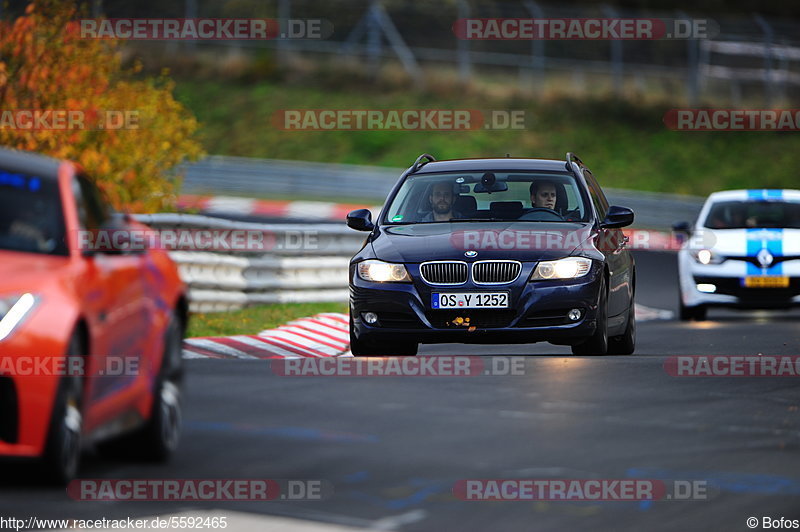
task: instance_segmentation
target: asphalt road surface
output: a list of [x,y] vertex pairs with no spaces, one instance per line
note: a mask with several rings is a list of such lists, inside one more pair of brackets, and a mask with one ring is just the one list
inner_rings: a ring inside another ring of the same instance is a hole
[[[638,355],[627,357],[574,357],[564,348],[543,344],[531,346],[423,346],[421,354],[482,355],[542,354],[524,360],[524,375],[457,377],[284,377],[273,375],[268,362],[232,360],[191,360],[184,437],[179,454],[166,466],[114,461],[90,454],[80,475],[86,478],[240,478],[325,479],[333,486],[333,496],[323,501],[239,502],[81,502],[70,499],[63,490],[40,487],[27,481],[23,471],[7,470],[0,485],[0,516],[67,518],[116,518],[209,512],[265,528],[288,529],[291,522],[312,529],[363,528],[409,530],[748,530],[747,518],[776,518],[800,519],[800,381],[796,378],[672,377],[663,368],[668,356],[681,354],[782,355],[800,353],[800,313],[742,313],[711,310],[708,322],[689,324],[668,320],[640,323]],[[453,496],[452,488],[460,479],[671,479],[705,482],[709,490],[705,499],[644,501],[464,501]],[[638,252],[638,302],[653,308],[677,310],[675,255]]]

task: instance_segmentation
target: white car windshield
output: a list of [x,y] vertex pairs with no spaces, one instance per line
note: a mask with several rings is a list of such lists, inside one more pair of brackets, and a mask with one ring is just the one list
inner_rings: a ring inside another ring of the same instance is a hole
[[738,229],[761,228],[791,228],[800,229],[800,203],[796,202],[776,201],[721,201],[713,205],[705,219],[703,226],[712,229]]

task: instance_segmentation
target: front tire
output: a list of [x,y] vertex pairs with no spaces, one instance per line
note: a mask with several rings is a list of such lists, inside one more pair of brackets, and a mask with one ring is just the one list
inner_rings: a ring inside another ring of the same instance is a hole
[[183,377],[182,344],[184,329],[183,321],[174,313],[170,319],[164,334],[164,349],[161,366],[153,391],[153,402],[148,420],[143,426],[134,432],[101,444],[100,448],[103,453],[111,457],[156,462],[166,462],[177,449],[180,438],[182,419],[182,385]]
[[[82,431],[83,381],[80,375],[64,375],[60,381],[52,414],[51,421],[42,461],[43,478],[48,484],[65,485],[75,477],[79,468],[82,449]],[[84,344],[80,336],[77,332],[70,340],[67,352],[67,368],[83,367],[79,364],[71,364],[69,360],[85,357]]]
[[356,357],[383,356],[416,356],[418,351],[418,343],[414,342],[394,342],[390,345],[381,345],[361,339],[356,338],[354,331],[354,326],[352,318],[350,320],[350,352]]
[[594,334],[585,341],[579,344],[572,346],[572,353],[576,355],[603,355],[607,354],[609,346],[608,327],[608,303],[607,284],[604,276],[602,278],[598,294],[597,326]]
[[636,342],[636,329],[635,308],[633,303],[629,310],[629,314],[625,331],[622,335],[613,337],[610,339],[608,347],[608,354],[617,355],[629,355],[634,353]]
[[182,345],[184,328],[180,318],[173,314],[165,332],[165,345],[161,371],[157,380],[154,392],[155,396],[149,422],[142,430],[140,436],[144,458],[154,461],[162,462],[168,460],[178,447],[182,423],[182,382],[183,378]]
[[705,321],[707,314],[707,308],[701,305],[691,307],[684,305],[682,300],[679,300],[679,317],[681,321]]

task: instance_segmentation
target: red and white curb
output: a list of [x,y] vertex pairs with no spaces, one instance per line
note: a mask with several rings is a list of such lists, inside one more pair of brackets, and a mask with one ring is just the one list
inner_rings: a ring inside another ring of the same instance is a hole
[[195,209],[203,213],[214,214],[212,213],[260,216],[272,218],[279,218],[309,220],[327,220],[344,221],[348,213],[353,210],[363,208],[368,208],[373,211],[373,215],[377,214],[381,207],[377,206],[368,206],[361,204],[341,204],[329,202],[313,201],[290,201],[266,200],[229,196],[214,196],[182,195],[178,198],[177,207],[182,210]]
[[[315,316],[292,321],[275,329],[265,330],[256,335],[241,335],[226,337],[212,337],[190,338],[184,340],[183,357],[188,359],[195,358],[243,359],[250,360],[282,358],[311,358],[353,356],[349,351],[349,315],[338,313],[322,313]],[[639,322],[674,319],[673,311],[652,308],[637,304],[635,308],[636,318]]]
[[315,316],[292,321],[275,329],[264,330],[256,335],[241,335],[225,337],[212,337],[190,338],[184,340],[183,358],[203,358],[246,359],[251,360],[281,358],[309,358],[349,356],[349,319],[346,314],[334,313],[323,313]]

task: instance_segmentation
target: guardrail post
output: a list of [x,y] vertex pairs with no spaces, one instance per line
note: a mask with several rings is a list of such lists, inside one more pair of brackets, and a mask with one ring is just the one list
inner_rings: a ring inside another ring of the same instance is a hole
[[381,44],[381,36],[379,24],[376,14],[378,4],[375,1],[370,8],[366,20],[367,42],[368,71],[373,79],[377,79],[380,64]]
[[[787,86],[789,82],[789,62],[786,51],[779,54],[779,70],[781,74],[781,77],[778,83],[778,98],[781,102],[785,102],[786,96]],[[789,44],[785,38],[781,39],[781,44],[784,50],[788,50]]]
[[[618,97],[622,97],[623,93],[623,54],[622,41],[618,39],[610,41],[613,83],[615,93]],[[616,19],[618,15],[617,11],[609,5],[603,5],[602,9],[606,17]]]
[[[531,65],[533,73],[534,84],[536,88],[543,89],[545,81],[545,61],[544,48],[545,44],[544,39],[533,39],[531,42]],[[546,18],[544,12],[538,3],[532,0],[529,0],[523,3],[533,18],[540,19]]]
[[[424,78],[421,70],[412,51],[406,44],[401,35],[381,4],[377,1],[372,4],[371,12],[376,26],[376,30],[381,30],[406,71],[412,78],[419,88],[424,86]],[[380,35],[378,32],[378,45],[380,45]]]
[[[460,38],[457,37],[457,49],[459,69],[459,77],[462,83],[467,84],[471,77],[471,60],[469,46],[469,40]],[[458,19],[464,19],[469,18],[470,14],[469,6],[465,0],[458,0]]]
[[761,15],[755,13],[754,19],[764,33],[764,43],[765,47],[764,58],[764,67],[765,71],[764,76],[765,105],[768,109],[773,102],[774,92],[772,74],[772,56],[773,54],[772,47],[774,32],[772,28]]
[[[288,39],[281,35],[277,35],[278,63],[283,66],[287,65],[289,58],[289,53],[290,44]],[[291,0],[279,0],[277,13],[279,26],[284,22],[281,21],[287,21],[291,16]]]
[[[699,43],[698,39],[691,38],[687,40],[687,73],[686,94],[688,106],[692,107],[696,105],[698,100],[699,90]],[[678,18],[689,19],[689,17],[684,11],[677,11]]]
[[[185,0],[185,18],[190,19],[197,18],[198,12],[197,0]],[[194,50],[196,47],[196,43],[193,41],[188,41],[186,44],[190,50]]]

